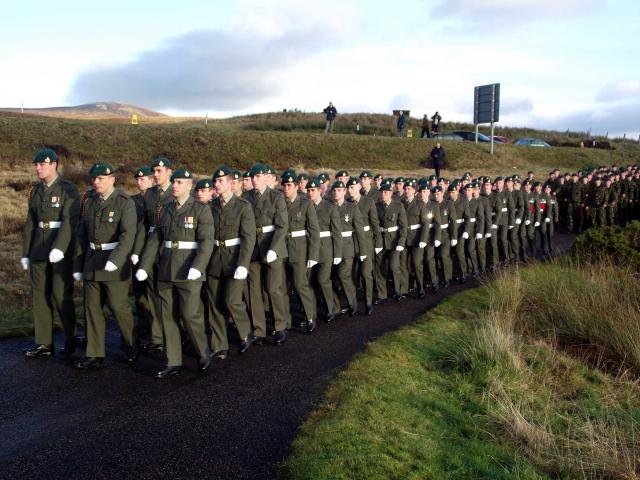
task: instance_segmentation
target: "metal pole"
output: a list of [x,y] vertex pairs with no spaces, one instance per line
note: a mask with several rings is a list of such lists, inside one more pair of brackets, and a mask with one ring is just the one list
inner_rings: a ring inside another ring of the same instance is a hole
[[493,155],[494,153],[494,124],[492,121],[491,126],[491,137],[490,150],[490,154]]
[[478,144],[479,125],[477,123],[475,126],[475,144]]

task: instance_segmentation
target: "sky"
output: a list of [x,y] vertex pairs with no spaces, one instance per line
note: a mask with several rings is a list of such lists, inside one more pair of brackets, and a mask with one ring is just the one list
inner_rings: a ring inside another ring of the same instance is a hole
[[321,111],[331,99],[339,111],[389,113],[394,109],[410,109],[414,118],[439,111],[444,120],[473,122],[473,86],[501,83],[500,125],[587,131],[599,134],[638,136],[640,132],[640,2],[633,0],[407,0],[400,2],[375,0],[309,1],[275,0],[178,1],[150,0],[99,2],[22,0],[4,5],[0,23],[0,106],[33,108],[110,101],[129,103],[174,115],[221,117],[296,108],[305,111]]

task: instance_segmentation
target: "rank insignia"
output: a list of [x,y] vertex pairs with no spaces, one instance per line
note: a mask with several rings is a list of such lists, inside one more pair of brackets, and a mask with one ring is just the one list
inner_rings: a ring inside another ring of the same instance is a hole
[[431,212],[429,212],[427,216],[427,218],[431,219],[432,217],[433,219],[433,213]]
[[344,220],[346,221],[344,222],[349,222],[349,214],[345,214]]

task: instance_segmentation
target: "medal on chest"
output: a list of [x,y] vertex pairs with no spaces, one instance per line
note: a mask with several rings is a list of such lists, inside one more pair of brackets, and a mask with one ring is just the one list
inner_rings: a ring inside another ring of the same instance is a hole
[[345,223],[349,222],[349,214],[345,214],[344,219]]
[[193,229],[194,227],[194,217],[190,216],[185,216],[184,221],[184,228],[189,229]]
[[431,211],[427,214],[427,218],[429,219],[432,219],[433,217],[433,213]]
[[114,218],[113,219],[115,212],[111,211],[109,211],[108,214],[108,222],[113,224]]
[[60,197],[54,196],[52,196],[51,199],[51,206],[54,208],[59,208],[60,206]]

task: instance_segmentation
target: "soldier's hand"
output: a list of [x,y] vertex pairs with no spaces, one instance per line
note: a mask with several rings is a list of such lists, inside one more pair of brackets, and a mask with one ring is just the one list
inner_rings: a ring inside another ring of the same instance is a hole
[[64,257],[64,253],[60,250],[55,248],[50,251],[49,258],[50,263],[55,263],[53,264],[60,262]]
[[147,280],[148,278],[148,274],[145,270],[141,269],[138,269],[135,275],[136,279],[141,282]]
[[526,227],[527,226],[531,224],[531,221],[530,220],[526,220],[525,223]]
[[25,271],[29,269],[30,263],[30,259],[26,257],[22,257],[20,261],[22,267]]
[[242,266],[238,266],[235,270],[234,273],[233,278],[237,280],[243,280],[247,278],[248,274],[248,272],[247,268]]
[[437,240],[435,240],[434,243],[434,245],[436,248],[440,246],[441,245],[441,241]]
[[514,228],[514,225],[510,225],[508,226],[509,230],[510,230]]
[[452,241],[451,239],[451,246],[454,247],[457,245],[458,241],[457,239],[453,239]]
[[498,227],[496,224],[492,224],[491,227],[491,229],[497,229]]
[[399,252],[402,252],[404,249],[404,247],[400,245],[397,245],[395,250]]
[[427,243],[425,242],[419,242],[419,245],[418,245],[420,249],[424,249],[427,245]]
[[365,255],[361,255],[363,256],[359,256],[359,258],[361,262],[365,260],[368,257]]
[[380,253],[382,250],[382,248],[380,247],[376,247],[374,250],[374,251],[376,255]]
[[266,255],[266,261],[267,263],[271,263],[275,261],[277,259],[277,255],[276,252],[272,250],[268,250],[267,254]]
[[118,268],[115,264],[110,261],[107,261],[105,265],[105,271],[109,272],[113,272],[117,270]]
[[307,263],[307,268],[309,269],[314,267],[318,262],[314,260],[308,260]]
[[132,263],[134,266],[138,264],[139,260],[139,256],[136,254],[132,254],[130,257],[130,259]]
[[333,265],[338,265],[342,260],[342,258],[338,257],[334,257],[333,260]]
[[540,222],[535,222],[534,226],[537,227],[541,226],[540,225]]
[[190,268],[188,272],[187,279],[188,280],[195,280],[199,279],[202,275],[202,273],[198,270],[194,268]]
[[482,233],[478,233],[475,235],[475,239],[478,240],[482,239],[483,238],[483,234]]
[[463,232],[462,237],[462,238],[466,240],[467,239],[469,238],[469,233],[467,232]]
[[72,274],[73,277],[76,282],[81,282],[83,279],[83,273],[81,272],[76,272]]
[[491,238],[492,234],[490,233],[486,233],[485,236],[485,238]]
[[550,218],[546,218],[545,221],[546,223],[550,223],[551,219]]
[[520,225],[522,223],[522,219],[518,218],[515,221],[517,225]]

